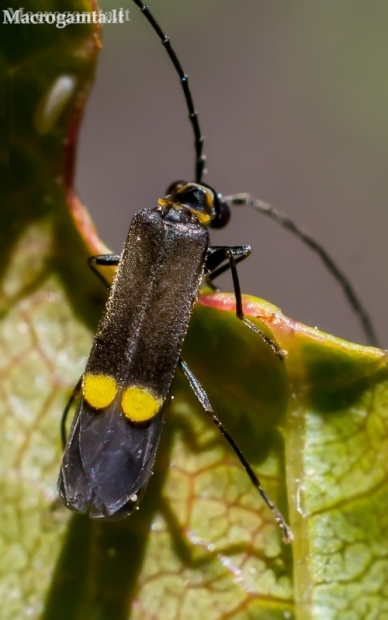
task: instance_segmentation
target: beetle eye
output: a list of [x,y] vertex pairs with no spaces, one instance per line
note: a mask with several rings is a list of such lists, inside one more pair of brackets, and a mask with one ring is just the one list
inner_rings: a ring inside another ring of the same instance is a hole
[[210,225],[211,228],[218,229],[222,228],[227,225],[230,219],[231,215],[230,209],[227,203],[220,200],[216,205],[216,213],[215,217],[211,220]]

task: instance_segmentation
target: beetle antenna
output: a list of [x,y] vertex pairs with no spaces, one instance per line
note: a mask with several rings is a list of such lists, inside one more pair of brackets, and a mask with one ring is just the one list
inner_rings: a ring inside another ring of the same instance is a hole
[[205,169],[206,156],[202,153],[203,149],[204,139],[201,132],[198,115],[195,109],[187,75],[186,75],[176,54],[172,47],[169,39],[165,34],[156,20],[150,11],[148,6],[139,0],[133,0],[144,15],[160,39],[168,54],[170,59],[178,74],[185,98],[190,120],[194,134],[194,141],[196,158],[195,165],[195,177],[196,183],[201,183],[203,174]]
[[236,195],[223,197],[223,201],[230,206],[242,206],[247,205],[273,219],[284,228],[290,231],[319,256],[326,268],[337,281],[342,289],[345,296],[354,312],[359,320],[368,342],[372,346],[379,346],[378,338],[369,315],[348,279],[340,269],[325,249],[314,239],[306,232],[301,229],[285,214],[279,211],[271,205],[259,199],[254,199],[248,194],[242,193]]

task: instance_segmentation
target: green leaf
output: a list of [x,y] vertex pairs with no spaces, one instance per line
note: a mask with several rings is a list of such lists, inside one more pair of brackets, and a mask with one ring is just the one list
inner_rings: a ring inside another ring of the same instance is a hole
[[[267,302],[244,296],[245,312],[288,353],[285,363],[276,358],[268,346],[236,319],[232,294],[202,294],[196,307],[182,354],[208,393],[220,417],[260,477],[269,494],[288,517],[296,537],[292,546],[283,545],[277,525],[223,437],[200,409],[182,376],[178,373],[154,472],[139,511],[123,522],[104,524],[71,514],[57,503],[56,482],[61,456],[59,421],[71,388],[81,374],[102,307],[104,290],[86,268],[86,255],[105,251],[85,212],[73,194],[71,185],[77,132],[99,44],[97,27],[84,25],[64,28],[12,25],[1,40],[1,65],[8,74],[9,150],[3,150],[0,161],[5,166],[10,155],[10,199],[1,213],[0,425],[1,545],[0,599],[3,619],[30,618],[49,620],[139,620],[256,619],[346,620],[387,617],[388,495],[386,469],[388,415],[387,358],[385,352],[347,343],[292,321]],[[93,10],[94,4],[53,1],[40,3],[39,10]],[[35,10],[31,1],[24,10]]]
[[[387,352],[349,343],[284,317],[277,308],[250,297],[245,297],[245,313],[259,318],[269,325],[279,345],[288,351],[286,366],[288,374],[288,405],[283,424],[285,443],[286,483],[290,520],[294,533],[293,554],[295,617],[324,620],[383,617],[388,611],[385,587],[387,579],[388,488],[386,462],[388,446],[387,426],[388,416],[388,385]],[[233,309],[235,300],[229,294],[203,297],[203,302],[216,308]]]

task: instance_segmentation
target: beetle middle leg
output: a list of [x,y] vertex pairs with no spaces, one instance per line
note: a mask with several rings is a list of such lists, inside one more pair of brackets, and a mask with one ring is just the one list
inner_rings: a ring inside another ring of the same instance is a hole
[[62,448],[65,449],[67,441],[66,430],[66,424],[68,415],[71,408],[74,402],[78,397],[81,391],[82,383],[82,376],[81,376],[74,388],[70,397],[62,414],[61,421],[60,432],[61,436]]
[[259,328],[255,324],[245,317],[243,310],[243,304],[240,284],[236,265],[249,256],[251,252],[250,246],[214,246],[209,248],[205,263],[208,272],[205,276],[206,282],[213,288],[215,288],[213,284],[214,279],[229,269],[232,274],[233,283],[236,302],[236,316],[250,329],[261,337],[264,341],[280,359],[284,359],[285,353],[274,340],[269,337]]
[[104,266],[108,267],[117,266],[121,259],[121,255],[113,254],[104,254],[100,255],[94,255],[87,258],[87,263],[90,268],[96,276],[109,290],[110,284],[98,270],[95,266]]

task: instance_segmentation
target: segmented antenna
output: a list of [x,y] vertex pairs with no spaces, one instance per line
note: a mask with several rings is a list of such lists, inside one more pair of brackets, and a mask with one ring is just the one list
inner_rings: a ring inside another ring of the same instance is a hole
[[168,54],[178,74],[185,98],[189,114],[189,118],[194,132],[194,141],[196,157],[195,168],[195,179],[197,183],[201,183],[206,161],[206,156],[202,154],[204,141],[201,131],[199,123],[198,115],[195,109],[187,75],[185,73],[172,47],[169,39],[165,34],[156,20],[151,13],[148,6],[143,4],[140,0],[133,0],[145,16],[160,39]]
[[[258,211],[267,215],[290,231],[319,256],[327,269],[339,283],[351,307],[359,319],[363,330],[369,343],[374,346],[379,346],[378,339],[370,318],[349,281],[324,248],[309,235],[298,227],[293,221],[270,205],[260,200],[256,200],[247,194],[240,194],[233,196],[222,197],[222,203],[229,206],[248,205]],[[172,47],[169,39],[165,34],[156,20],[151,13],[148,6],[139,0],[133,0],[145,16],[158,36],[166,50],[178,74],[185,98],[191,124],[193,129],[196,158],[195,165],[195,179],[197,183],[201,183],[207,157],[202,153],[204,141],[199,124],[198,114],[195,109],[188,79]]]
[[224,196],[222,200],[230,206],[241,206],[246,205],[268,216],[283,227],[291,232],[313,251],[318,255],[329,272],[338,282],[350,306],[358,318],[367,340],[370,345],[378,347],[379,342],[370,317],[356,293],[353,287],[347,278],[324,248],[306,232],[301,229],[285,214],[279,211],[271,205],[258,199],[254,199],[248,194],[243,193],[231,196]]

